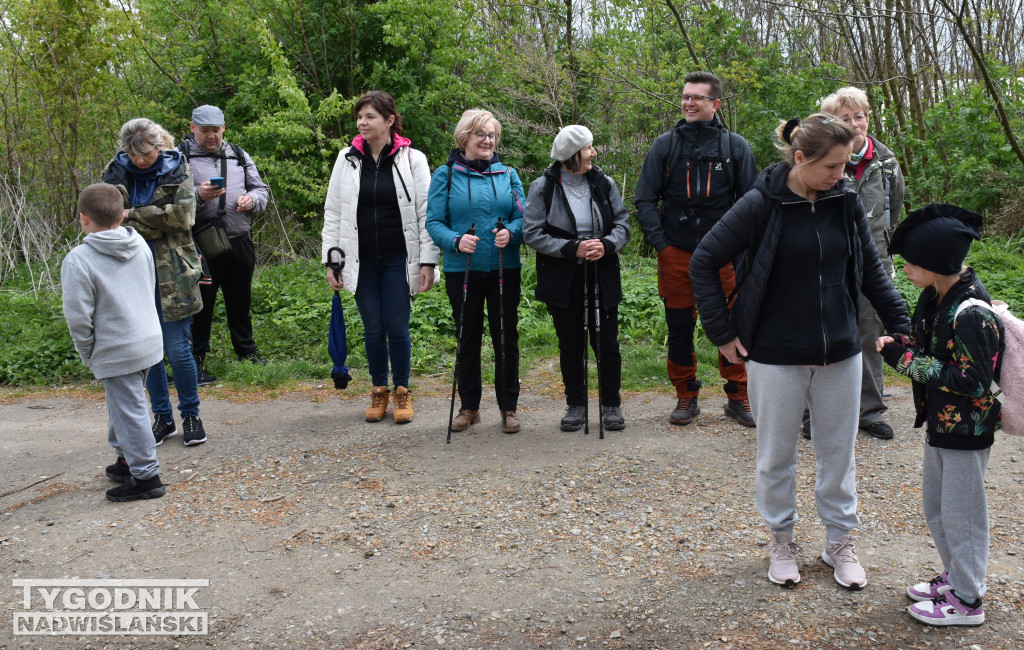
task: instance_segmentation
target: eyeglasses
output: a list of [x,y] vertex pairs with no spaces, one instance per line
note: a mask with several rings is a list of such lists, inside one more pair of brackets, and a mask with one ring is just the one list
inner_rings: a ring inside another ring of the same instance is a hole
[[717,98],[696,94],[692,95],[688,94],[683,94],[681,97],[682,101],[684,102],[692,100],[700,100],[715,101]]
[[867,114],[863,112],[859,112],[852,115],[853,116],[848,115],[840,118],[844,123],[848,125],[854,122],[863,122],[867,120]]
[[487,133],[481,131],[477,131],[473,134],[480,140],[489,140],[496,141],[497,137],[497,134],[493,132]]

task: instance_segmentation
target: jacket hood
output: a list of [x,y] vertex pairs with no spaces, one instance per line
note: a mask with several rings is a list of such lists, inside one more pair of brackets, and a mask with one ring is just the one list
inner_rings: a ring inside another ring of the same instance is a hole
[[871,141],[874,149],[873,158],[880,160],[885,160],[896,157],[895,156],[892,151],[882,143],[870,135],[868,137]]
[[[753,187],[760,190],[774,201],[780,201],[807,200],[792,191],[787,184],[788,177],[791,167],[788,162],[782,161],[771,165],[763,170],[759,175]],[[818,200],[840,194],[845,191],[845,182],[841,179],[831,188],[818,194]]]
[[89,234],[83,239],[83,244],[87,245],[99,253],[123,262],[132,259],[146,249],[147,245],[141,236],[131,227],[121,226],[115,229],[97,232]]
[[[388,154],[390,156],[394,156],[401,147],[411,147],[411,140],[399,134],[393,134],[392,139],[392,146]],[[366,156],[366,141],[360,133],[353,140],[351,146],[361,154]]]
[[134,175],[139,176],[147,176],[152,173],[159,177],[164,175],[174,170],[182,163],[183,159],[181,152],[175,149],[162,151],[156,162],[153,166],[144,170],[136,167],[127,154],[123,151],[118,151],[115,157],[115,161]]
[[679,120],[674,127],[676,129],[691,129],[696,130],[706,128],[710,128],[721,129],[725,128],[718,114],[716,113],[712,120],[703,120],[692,122],[687,122],[684,118]]

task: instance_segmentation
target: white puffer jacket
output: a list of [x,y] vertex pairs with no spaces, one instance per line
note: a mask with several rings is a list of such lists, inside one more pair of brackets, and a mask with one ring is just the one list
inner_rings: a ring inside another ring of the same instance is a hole
[[[430,174],[426,157],[422,152],[411,148],[411,141],[397,133],[393,138],[393,146],[399,150],[394,155],[393,174],[405,237],[408,284],[410,297],[421,291],[419,274],[421,265],[434,264],[435,284],[439,279],[438,263],[440,254],[425,227]],[[361,160],[345,157],[353,147],[347,147],[340,152],[332,173],[325,202],[321,262],[326,264],[329,248],[338,247],[344,250],[346,262],[342,275],[343,288],[354,294],[356,290],[360,264],[356,212],[360,188]],[[364,146],[362,136],[356,136],[352,146]]]

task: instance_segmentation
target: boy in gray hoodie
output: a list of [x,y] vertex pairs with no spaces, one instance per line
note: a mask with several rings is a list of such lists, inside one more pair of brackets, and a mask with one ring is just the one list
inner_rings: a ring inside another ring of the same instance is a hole
[[98,183],[87,187],[80,194],[78,208],[84,240],[64,258],[61,270],[63,310],[74,344],[84,363],[103,384],[109,416],[108,440],[118,454],[117,461],[106,468],[106,477],[122,484],[106,492],[109,501],[129,501],[162,497],[166,489],[159,479],[155,440],[151,432],[145,386],[147,370],[163,358],[162,331],[152,296],[156,280],[153,258],[143,238],[132,228],[121,227],[124,212],[121,194],[113,185]]

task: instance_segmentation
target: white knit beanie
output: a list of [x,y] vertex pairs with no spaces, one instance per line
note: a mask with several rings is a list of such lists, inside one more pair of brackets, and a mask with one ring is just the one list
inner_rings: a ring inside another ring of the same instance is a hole
[[587,145],[593,142],[593,135],[588,128],[580,125],[570,125],[560,129],[553,142],[551,153],[551,158],[560,162],[565,162]]

